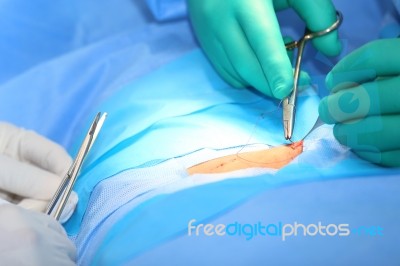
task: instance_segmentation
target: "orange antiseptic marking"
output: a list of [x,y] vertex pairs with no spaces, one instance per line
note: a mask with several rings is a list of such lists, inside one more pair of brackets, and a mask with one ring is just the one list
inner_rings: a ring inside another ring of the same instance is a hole
[[274,147],[269,149],[247,152],[216,158],[191,167],[187,169],[189,174],[195,174],[220,173],[224,173],[237,170],[249,168],[266,168],[279,169],[288,164],[303,151],[303,141],[299,141],[291,144]]

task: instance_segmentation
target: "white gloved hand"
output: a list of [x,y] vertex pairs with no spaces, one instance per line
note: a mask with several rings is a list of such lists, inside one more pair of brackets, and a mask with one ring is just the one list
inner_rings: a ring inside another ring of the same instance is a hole
[[75,265],[76,249],[72,242],[68,239],[62,226],[57,221],[50,217],[41,213],[27,210],[11,204],[2,204],[0,207],[0,256],[2,265]]
[[[19,128],[7,123],[0,122],[0,197],[10,202],[25,208],[38,211],[44,211],[49,201],[55,193],[63,177],[72,163],[71,158],[61,146],[37,134],[37,133]],[[69,208],[74,208],[78,199],[76,194],[71,194]],[[72,213],[70,209],[66,211]]]

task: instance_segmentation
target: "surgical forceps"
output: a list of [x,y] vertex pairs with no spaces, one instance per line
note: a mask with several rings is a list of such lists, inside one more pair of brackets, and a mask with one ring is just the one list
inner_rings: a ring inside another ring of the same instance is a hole
[[78,175],[81,167],[85,158],[93,144],[102,126],[107,115],[107,113],[103,113],[103,114],[99,112],[96,116],[90,127],[88,132],[85,137],[76,157],[68,171],[64,177],[55,194],[49,204],[46,211],[47,214],[53,217],[58,221],[64,208],[67,202]]
[[327,34],[337,29],[340,25],[343,19],[342,14],[338,11],[336,11],[337,16],[337,20],[329,27],[323,30],[315,32],[309,31],[307,28],[304,35],[300,40],[291,42],[285,45],[287,50],[293,50],[298,47],[297,55],[294,72],[294,81],[293,90],[289,96],[283,100],[283,119],[284,135],[286,140],[291,140],[295,119],[295,110],[299,79],[302,57],[305,45],[307,41]]

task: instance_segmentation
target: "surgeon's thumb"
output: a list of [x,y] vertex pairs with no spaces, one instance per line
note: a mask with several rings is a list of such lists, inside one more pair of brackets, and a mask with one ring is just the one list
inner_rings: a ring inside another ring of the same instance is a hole
[[[293,72],[291,63],[289,57],[286,52],[284,46],[280,53],[277,52],[269,57],[266,61],[266,63],[263,68],[264,68],[264,74],[268,82],[269,87],[273,97],[281,100],[288,96],[292,90],[293,86]],[[281,48],[275,50],[279,51]]]
[[273,82],[271,82],[271,90],[274,98],[280,99],[281,100],[285,98],[289,95],[292,90],[293,86],[293,77],[292,70],[290,67],[290,72],[286,73],[283,73],[283,74],[279,76],[275,76]]

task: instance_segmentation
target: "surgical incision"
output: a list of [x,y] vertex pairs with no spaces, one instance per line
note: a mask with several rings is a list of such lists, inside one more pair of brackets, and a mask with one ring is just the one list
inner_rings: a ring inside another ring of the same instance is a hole
[[198,164],[187,169],[189,174],[223,173],[248,168],[266,168],[279,169],[286,165],[290,162],[303,151],[303,141],[294,142],[294,143],[256,151],[244,152],[217,158]]

